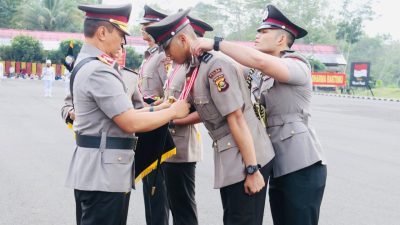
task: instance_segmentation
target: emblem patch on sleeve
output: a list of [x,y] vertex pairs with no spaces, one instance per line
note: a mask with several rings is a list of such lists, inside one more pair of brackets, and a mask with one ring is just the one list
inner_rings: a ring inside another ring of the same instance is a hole
[[229,84],[225,79],[224,74],[219,74],[219,75],[214,77],[213,80],[213,81],[216,85],[219,92],[223,92],[227,90],[229,88]]

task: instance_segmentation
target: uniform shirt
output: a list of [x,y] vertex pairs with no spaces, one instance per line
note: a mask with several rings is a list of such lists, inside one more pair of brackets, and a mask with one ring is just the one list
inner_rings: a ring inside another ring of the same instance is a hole
[[305,58],[298,54],[294,53],[285,53],[282,57],[287,65],[289,70],[289,81],[285,83],[276,81],[268,76],[263,75],[260,84],[260,101],[266,108],[267,117],[268,123],[267,132],[271,138],[276,154],[273,169],[274,177],[279,177],[306,167],[320,161],[325,165],[325,158],[320,144],[313,129],[311,129],[308,123],[308,119],[310,116],[310,106],[312,94],[312,80],[310,66]]
[[124,67],[122,69],[121,67],[122,79],[125,84],[128,97],[130,98],[133,105],[134,109],[140,109],[144,107],[144,104],[143,97],[140,92],[138,86],[138,80],[139,82],[138,74]]
[[167,77],[167,71],[166,67],[168,66],[168,62],[166,61],[166,57],[164,52],[160,52],[158,46],[148,49],[145,53],[145,57],[139,70],[140,81],[139,86],[141,92],[144,98],[149,98],[153,99],[156,97],[163,97],[163,88],[165,81]]
[[[132,108],[132,104],[126,93],[125,86],[119,73],[113,66],[99,60],[93,60],[84,65],[77,73],[74,81],[73,96],[74,108],[76,116],[74,123],[74,131],[82,135],[101,136],[102,140],[99,148],[90,148],[76,147],[75,151],[72,158],[67,177],[66,185],[75,189],[91,191],[122,192],[129,192],[133,184],[133,169],[134,151],[127,149],[105,149],[105,143],[106,137],[133,137],[133,134],[126,133],[118,127],[112,118]],[[95,56],[104,56],[105,54],[95,47],[89,44],[84,44],[77,58],[76,66],[82,59]]]
[[42,77],[43,75],[43,80],[47,80],[51,81],[55,79],[55,73],[54,68],[50,66],[50,67],[45,66],[47,67],[43,68]]
[[246,176],[245,171],[245,165],[242,157],[231,133],[227,120],[227,116],[231,113],[239,109],[242,111],[252,136],[256,155],[257,163],[264,167],[274,156],[274,152],[270,141],[261,123],[256,117],[253,110],[247,85],[242,73],[241,69],[237,63],[218,52],[212,52],[211,56],[207,54],[203,55],[202,60],[195,62],[195,66],[200,65],[197,78],[194,85],[191,98],[202,121],[208,130],[210,135],[214,142],[214,154],[215,174],[214,187],[219,188],[227,186],[244,180]]
[[[170,129],[171,134],[176,147],[176,155],[172,156],[173,157],[167,159],[166,162],[180,163],[193,162],[199,162],[202,158],[202,149],[199,130],[198,125],[194,124],[195,125],[176,126]],[[186,77],[186,71],[187,67],[185,65],[181,65],[175,64],[173,68],[169,74],[165,87],[165,97],[173,96],[177,99],[179,99],[185,83]]]

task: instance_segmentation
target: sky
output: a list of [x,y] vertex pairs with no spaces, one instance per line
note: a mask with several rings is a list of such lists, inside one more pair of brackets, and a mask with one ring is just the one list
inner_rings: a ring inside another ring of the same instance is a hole
[[[394,6],[396,1],[390,0],[374,0],[376,1],[373,5],[373,10],[376,12],[377,16],[373,21],[368,21],[364,23],[365,32],[370,36],[374,36],[378,34],[389,34],[395,39],[400,40],[400,29],[397,23],[400,21],[400,14],[398,8]],[[141,14],[144,4],[153,4],[155,3],[166,10],[174,11],[179,8],[183,8],[192,7],[196,5],[200,0],[103,0],[103,4],[111,4],[126,3],[131,2],[133,5],[133,11],[131,20],[138,20],[142,16]],[[330,0],[329,3],[332,7],[340,7],[342,0]],[[212,3],[214,0],[201,0],[202,2],[207,3]],[[362,4],[367,0],[353,0]]]

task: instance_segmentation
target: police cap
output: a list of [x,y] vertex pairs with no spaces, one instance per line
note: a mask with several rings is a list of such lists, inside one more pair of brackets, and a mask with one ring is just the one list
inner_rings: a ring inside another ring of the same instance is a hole
[[166,17],[167,17],[167,15],[157,11],[153,9],[147,5],[145,5],[144,8],[144,15],[142,19],[139,23],[141,24],[145,24],[149,23],[158,22]]
[[107,21],[123,32],[127,35],[130,35],[128,28],[128,23],[132,8],[132,4],[125,4],[121,5],[79,5],[78,8],[83,11],[86,12],[85,19]]
[[304,29],[298,26],[285,17],[282,12],[278,10],[275,6],[271,5],[267,5],[267,6],[263,20],[262,24],[261,25],[257,30],[258,31],[262,29],[271,29],[269,28],[276,29],[282,29],[288,32],[293,35],[294,38],[297,39],[301,38],[307,35],[308,32]]
[[168,16],[159,22],[153,24],[149,26],[145,27],[145,31],[154,39],[155,43],[161,47],[161,48],[165,48],[169,44],[173,37],[177,34],[185,27],[191,23],[187,17],[187,15],[190,11],[190,7],[189,9],[184,10],[172,15]]
[[195,32],[199,37],[203,37],[206,31],[213,31],[213,27],[210,25],[199,19],[196,19],[192,17],[188,16],[187,18],[189,19],[190,23],[193,28]]

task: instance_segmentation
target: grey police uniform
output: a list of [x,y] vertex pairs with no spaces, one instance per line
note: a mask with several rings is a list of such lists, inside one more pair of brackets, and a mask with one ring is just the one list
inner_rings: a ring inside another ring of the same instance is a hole
[[163,97],[163,87],[167,78],[166,61],[165,63],[166,58],[165,53],[159,51],[159,46],[154,47],[150,48],[145,52],[145,57],[140,68],[139,73],[140,78],[139,85],[142,94],[145,99],[159,97]]
[[306,167],[320,161],[325,165],[325,159],[322,148],[313,130],[309,125],[308,120],[310,116],[310,106],[312,94],[312,84],[310,66],[305,58],[298,54],[294,53],[286,53],[281,57],[284,58],[289,70],[289,74],[290,78],[288,82],[284,83],[279,82],[267,76],[263,76],[260,83],[261,96],[261,104],[266,105],[267,121],[268,126],[267,131],[273,144],[276,154],[273,169],[274,177],[279,177]]
[[[112,120],[112,118],[132,108],[132,104],[127,97],[125,87],[120,74],[111,66],[97,60],[93,60],[82,67],[76,75],[74,86],[74,106],[76,117],[74,124],[74,130],[78,135],[101,136],[101,143],[99,148],[87,148],[77,146],[71,162],[66,182],[67,186],[80,190],[114,192],[129,192],[133,184],[133,172],[132,168],[134,157],[134,153],[133,149],[129,150],[123,149],[106,149],[106,138],[110,137],[133,138],[135,135],[126,133],[119,128]],[[89,44],[84,44],[77,59],[77,64],[83,59],[90,57],[95,57],[105,54],[95,47]]]
[[122,79],[126,87],[127,94],[130,98],[134,109],[140,109],[144,107],[144,104],[143,97],[140,92],[138,86],[139,79],[138,74],[124,67],[121,69]]
[[326,179],[326,160],[320,143],[314,131],[309,124],[310,110],[310,106],[312,94],[312,83],[310,70],[310,66],[305,58],[298,54],[294,53],[285,53],[282,57],[285,61],[289,70],[289,81],[285,83],[279,82],[267,76],[262,76],[260,84],[260,103],[266,106],[267,122],[267,132],[270,137],[275,150],[276,154],[273,166],[273,173],[274,177],[270,179],[270,185],[269,190],[271,209],[274,221],[274,223],[288,225],[303,225],[318,224],[318,219],[319,211],[324,191]]
[[[249,93],[239,65],[228,58],[217,52],[212,52],[212,58],[207,61],[207,56],[201,61],[197,78],[193,88],[192,97],[193,102],[202,121],[208,130],[210,135],[214,142],[214,153],[215,173],[214,188],[221,188],[244,180],[246,176],[245,171],[245,166],[242,157],[230,131],[230,129],[226,120],[226,116],[238,109],[242,109],[245,118],[252,135],[256,153],[257,163],[264,166],[274,158],[274,151],[269,138],[266,134],[262,125],[255,115],[252,106]],[[224,82],[224,84],[216,82]]]
[[243,224],[261,225],[263,218],[266,193],[266,188],[251,197],[244,192],[244,181],[246,177],[245,170],[245,165],[241,154],[228,125],[226,116],[238,109],[242,110],[245,119],[252,136],[256,155],[257,163],[261,165],[260,171],[267,184],[272,166],[272,162],[275,154],[271,143],[261,123],[257,118],[253,110],[249,92],[240,67],[237,63],[217,52],[213,52],[210,60],[208,54],[202,56],[197,79],[192,91],[192,100],[197,110],[213,141],[214,155],[214,188],[220,188],[220,192],[224,211],[224,224]]

